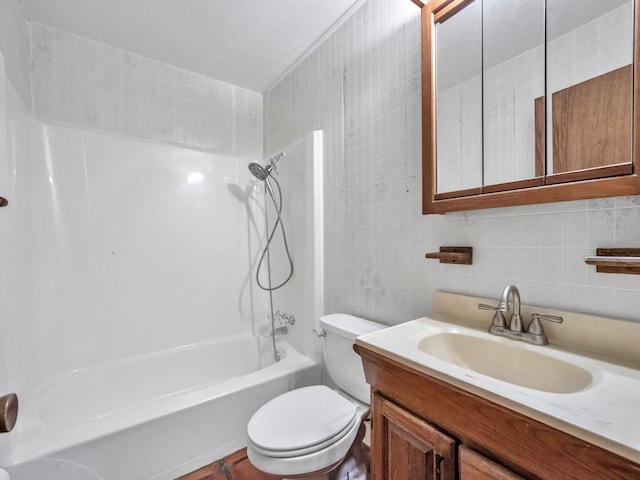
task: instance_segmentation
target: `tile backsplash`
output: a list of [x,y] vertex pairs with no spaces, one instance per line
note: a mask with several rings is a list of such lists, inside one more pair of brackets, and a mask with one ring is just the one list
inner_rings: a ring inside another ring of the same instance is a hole
[[[495,209],[426,216],[421,215],[421,161],[420,34],[419,9],[408,0],[369,0],[266,94],[266,151],[274,151],[313,129],[325,129],[325,311],[330,312],[345,311],[393,324],[429,313],[434,290],[444,290],[497,299],[505,285],[513,283],[519,287],[525,303],[640,321],[640,275],[597,274],[594,267],[585,265],[583,257],[593,254],[597,247],[640,247],[640,197],[634,196]],[[436,251],[440,245],[473,245],[475,258],[472,266],[447,265],[423,258],[426,252]]]

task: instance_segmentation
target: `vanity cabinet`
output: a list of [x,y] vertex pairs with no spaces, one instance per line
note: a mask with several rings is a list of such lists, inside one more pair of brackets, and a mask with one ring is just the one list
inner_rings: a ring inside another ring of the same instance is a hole
[[455,455],[456,441],[439,431],[422,419],[378,394],[372,396],[372,408],[374,413],[372,435],[371,474],[372,480],[398,479],[409,480],[455,480]]
[[373,480],[446,479],[476,480],[483,479],[561,479],[565,480],[640,479],[640,465],[628,459],[513,410],[471,393],[457,386],[426,374],[378,352],[356,344],[355,349],[362,358],[366,379],[372,389],[371,473]]
[[462,445],[458,448],[459,462],[459,476],[460,480],[523,480],[523,477],[515,473]]

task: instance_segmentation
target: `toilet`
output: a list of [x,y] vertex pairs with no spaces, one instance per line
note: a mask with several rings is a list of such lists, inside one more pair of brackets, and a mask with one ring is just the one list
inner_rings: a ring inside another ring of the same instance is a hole
[[358,336],[382,329],[384,325],[347,314],[333,314],[321,317],[320,325],[326,334],[323,340],[323,354],[327,370],[331,379],[340,390],[335,390],[323,385],[318,385],[296,389],[285,393],[266,403],[252,417],[247,426],[248,443],[247,450],[249,459],[254,466],[263,472],[288,478],[328,478],[326,474],[337,469],[352,450],[360,448],[364,431],[363,419],[369,414],[370,391],[365,379],[360,357],[353,350],[354,339]]

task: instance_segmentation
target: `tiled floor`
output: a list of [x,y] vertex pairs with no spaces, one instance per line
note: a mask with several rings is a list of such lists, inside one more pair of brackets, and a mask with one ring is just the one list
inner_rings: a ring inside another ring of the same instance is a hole
[[250,463],[247,457],[245,448],[220,460],[191,473],[181,477],[177,480],[281,480],[281,478],[276,476],[266,474],[257,470]]
[[[176,480],[282,480],[282,477],[266,474],[256,469],[249,461],[247,456],[246,447],[226,457],[196,471],[183,476]],[[364,459],[368,468],[370,456],[369,437],[370,428],[366,419],[367,426],[365,440],[363,444],[364,448]]]

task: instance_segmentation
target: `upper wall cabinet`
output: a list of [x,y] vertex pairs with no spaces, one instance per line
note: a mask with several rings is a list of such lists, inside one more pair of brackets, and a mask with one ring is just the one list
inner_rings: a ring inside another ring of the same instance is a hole
[[422,6],[423,115],[423,214],[633,194],[640,194],[638,135],[639,131],[638,84],[638,0],[432,0]]

